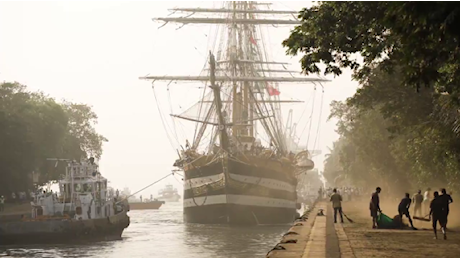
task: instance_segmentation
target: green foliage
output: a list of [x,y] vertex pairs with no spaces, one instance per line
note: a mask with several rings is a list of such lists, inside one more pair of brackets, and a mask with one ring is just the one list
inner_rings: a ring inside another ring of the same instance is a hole
[[[332,103],[333,112],[331,116],[339,120],[337,130],[341,137],[331,154],[334,159],[326,162],[324,175],[329,175],[328,179],[337,178],[330,169],[342,169],[342,175],[355,180],[364,180],[368,183],[377,182],[399,191],[435,185],[449,185],[450,189],[460,190],[459,174],[460,144],[460,47],[460,4],[454,2],[321,2],[312,8],[302,10],[299,15],[302,23],[292,31],[290,37],[283,42],[289,55],[302,54],[301,64],[305,74],[316,73],[340,75],[343,69],[352,69],[354,78],[362,84],[356,95],[345,102]],[[320,65],[326,66],[323,72]]]
[[328,183],[334,183],[335,185],[335,181],[338,176],[342,175],[343,171],[342,166],[340,162],[340,158],[338,152],[340,148],[340,143],[341,142],[337,141],[333,143],[333,149],[329,148],[329,153],[325,155],[324,165],[325,167],[323,173],[324,178],[325,178]]
[[[459,174],[460,168],[459,162],[460,156],[460,139],[437,113],[442,105],[446,95],[440,95],[433,91],[425,90],[417,94],[408,86],[402,84],[402,74],[396,71],[390,76],[382,70],[374,69],[369,79],[358,91],[353,97],[344,102],[333,102],[331,117],[338,119],[337,130],[341,137],[332,153],[339,158],[339,166],[343,168],[343,173],[355,182],[379,185],[392,192],[406,192],[431,186],[435,188],[447,186],[451,189],[460,190]],[[326,161],[324,174],[328,175],[327,169],[331,168]]]
[[86,154],[94,157],[99,159],[102,153],[102,143],[108,141],[105,137],[97,133],[94,127],[95,124],[97,124],[97,115],[92,111],[91,107],[84,104],[78,104],[66,102],[62,105],[68,117],[68,122],[69,138],[75,138],[74,142],[78,142],[81,148]]
[[18,83],[1,83],[0,88],[0,194],[8,194],[13,191],[25,191],[32,187],[32,180],[30,175],[33,171],[40,172],[40,182],[45,183],[58,178],[63,171],[63,164],[56,168],[54,162],[48,162],[46,158],[60,158],[79,159],[83,156],[92,155],[99,158],[102,152],[102,142],[107,140],[97,133],[93,126],[97,118],[91,108],[85,105],[69,103],[59,104],[52,98],[48,97],[41,93],[28,92],[26,87]]
[[[282,43],[288,49],[287,54],[294,55],[300,53],[304,55],[301,61],[303,70],[307,73],[321,73],[318,64],[323,63],[326,67],[323,74],[341,75],[343,68],[351,68],[354,72],[354,76],[363,82],[369,79],[374,68],[378,67],[391,74],[397,66],[404,72],[402,76],[403,83],[414,87],[427,86],[431,87],[436,86],[441,92],[445,91],[458,96],[458,88],[460,81],[460,50],[459,46],[460,36],[460,5],[456,2],[362,2],[352,1],[350,2],[321,2],[316,6],[301,11],[299,17],[303,23],[293,30],[289,38]],[[361,56],[362,62],[356,58]]]

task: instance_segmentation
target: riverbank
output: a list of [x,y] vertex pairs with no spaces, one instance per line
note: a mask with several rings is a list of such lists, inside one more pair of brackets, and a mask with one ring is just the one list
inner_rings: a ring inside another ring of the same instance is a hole
[[[420,230],[387,230],[373,229],[368,209],[368,202],[344,202],[343,207],[344,211],[354,223],[350,223],[345,217],[343,224],[333,222],[333,210],[328,202],[322,201],[317,203],[309,215],[308,220],[301,222],[303,226],[294,226],[289,230],[296,233],[285,236],[275,249],[266,254],[270,258],[310,258],[333,257],[352,258],[356,257],[363,258],[385,258],[389,257],[408,258],[435,258],[456,257],[460,256],[460,231],[457,223],[458,207],[451,210],[448,235],[448,240],[442,240],[442,235],[435,241],[430,222],[415,221],[414,225]],[[382,209],[387,215],[392,216],[397,215],[394,204],[382,205]],[[323,209],[325,216],[316,215]],[[286,243],[289,238],[291,243]]]

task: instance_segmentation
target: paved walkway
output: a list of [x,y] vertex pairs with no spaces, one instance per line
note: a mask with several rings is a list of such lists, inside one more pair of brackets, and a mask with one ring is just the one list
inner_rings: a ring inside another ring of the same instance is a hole
[[322,202],[318,203],[318,210],[323,209],[324,216],[316,216],[316,218],[306,247],[302,258],[341,258],[339,257],[351,258],[355,257],[350,246],[348,239],[339,220],[339,223],[334,224],[333,214],[333,210],[329,203]]
[[[345,233],[341,223],[334,224],[333,215],[333,210],[329,203],[325,202],[318,202],[310,213],[307,221],[297,221],[294,225],[284,237],[276,249],[268,253],[266,257],[273,258],[338,258],[342,257],[347,258],[353,258],[355,257],[346,234]],[[324,215],[318,214],[322,211]],[[297,242],[293,243],[294,239]]]
[[[414,223],[418,230],[401,229],[401,230],[372,229],[368,209],[368,200],[356,201],[342,203],[349,217],[353,218],[353,224],[345,219],[345,224],[339,223],[335,224],[333,220],[333,210],[329,202],[324,201],[316,204],[306,219],[297,221],[276,247],[266,255],[270,258],[386,258],[451,258],[460,256],[460,220],[455,217],[460,215],[460,206],[453,204],[450,214],[451,218],[448,223],[447,240],[434,240],[430,222],[416,221]],[[391,202],[381,205],[389,216],[397,214],[397,205]],[[322,210],[325,215],[316,215]]]

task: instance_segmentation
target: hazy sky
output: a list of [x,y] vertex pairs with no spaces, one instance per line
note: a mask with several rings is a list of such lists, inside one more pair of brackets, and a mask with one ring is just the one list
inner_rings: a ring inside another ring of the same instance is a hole
[[[152,22],[151,18],[169,15],[168,8],[177,7],[212,7],[215,2],[127,1],[0,1],[0,81],[17,81],[35,90],[40,90],[59,100],[63,99],[90,104],[99,117],[98,131],[110,140],[105,144],[101,163],[101,171],[116,188],[128,187],[134,192],[168,174],[177,155],[175,151],[177,144],[171,145],[163,127],[152,90],[150,82],[137,80],[140,75],[197,75],[202,68],[206,59],[209,27],[200,25],[188,25],[180,29],[178,25],[171,24],[159,29],[160,24]],[[321,120],[319,116],[321,90],[317,89],[316,94],[311,140],[315,138],[317,123],[321,122],[318,144],[324,154],[338,136],[335,132],[335,122],[325,122],[330,111],[329,105],[332,100],[343,100],[354,93],[358,84],[350,80],[350,73],[345,73],[339,78],[327,77],[333,81],[325,84],[324,102]],[[179,113],[198,100],[198,96],[192,96],[186,86],[171,85],[170,103],[166,84],[155,83],[162,113],[166,116],[172,112]],[[288,37],[290,28],[279,28],[269,27],[266,31],[270,32],[270,46],[274,60],[292,62],[291,69],[300,70],[299,57],[285,57],[281,42]],[[312,86],[294,85],[280,88],[282,98],[307,100],[314,92]],[[304,145],[309,134],[305,131],[306,119],[313,107],[304,104],[290,107],[294,110],[294,120],[299,122],[297,133],[305,132],[301,138]],[[145,196],[155,193],[168,182],[182,191],[182,181],[171,177],[141,193]],[[304,1],[294,2],[274,2],[274,8],[289,10],[298,10],[312,3]],[[193,129],[178,123],[181,127],[178,142],[184,145],[186,135],[193,134]],[[314,159],[318,168],[322,169],[323,155]]]

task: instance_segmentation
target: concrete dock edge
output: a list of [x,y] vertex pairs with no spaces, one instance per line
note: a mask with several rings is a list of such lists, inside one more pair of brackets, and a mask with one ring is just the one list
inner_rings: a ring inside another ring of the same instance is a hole
[[276,246],[272,250],[267,253],[267,258],[355,258],[355,255],[351,247],[350,243],[341,223],[334,223],[333,214],[333,210],[329,203],[325,201],[318,201],[312,208],[312,209],[299,219],[295,221],[293,225]]
[[316,203],[298,219],[294,223],[293,225],[282,238],[280,242],[271,250],[267,254],[266,258],[301,258],[303,255],[309,239],[312,228],[315,222],[316,216],[319,209],[318,203]]

